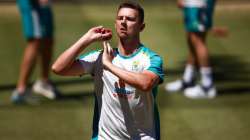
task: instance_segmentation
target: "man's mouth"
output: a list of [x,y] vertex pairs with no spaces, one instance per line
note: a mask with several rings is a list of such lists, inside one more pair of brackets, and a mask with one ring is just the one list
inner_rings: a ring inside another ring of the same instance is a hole
[[125,34],[127,34],[127,30],[124,28],[120,28],[120,33]]
[[125,28],[120,28],[121,31],[127,31],[127,29]]

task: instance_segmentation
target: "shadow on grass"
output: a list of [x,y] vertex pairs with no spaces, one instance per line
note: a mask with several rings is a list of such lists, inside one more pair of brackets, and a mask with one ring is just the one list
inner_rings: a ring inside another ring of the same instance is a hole
[[[71,84],[84,83],[88,83],[94,81],[90,78],[84,78],[86,79],[80,78],[82,79],[78,79],[64,80],[59,80],[61,81],[57,80],[54,80],[53,83],[54,84],[58,86],[62,86]],[[15,82],[14,84],[13,82],[12,84],[0,85],[0,91],[9,90],[13,90],[16,86]],[[28,86],[31,87],[33,83],[29,83]]]
[[216,83],[224,85],[217,89],[220,95],[227,94],[241,94],[250,93],[250,66],[249,62],[246,62],[242,60],[238,57],[234,56],[213,56],[211,59],[211,61],[214,66],[214,75]]
[[70,100],[77,100],[81,101],[85,99],[84,98],[92,97],[94,93],[95,92],[87,91],[83,91],[81,92],[70,92],[70,94],[63,94],[63,93],[58,96],[57,100],[61,101]]
[[[211,57],[211,62],[213,66],[213,70],[214,78],[216,85],[218,88],[219,95],[228,94],[241,94],[250,93],[250,64],[241,60],[241,59],[235,56],[223,55],[215,55]],[[80,83],[89,83],[94,81],[90,78],[92,77],[87,78],[75,79],[60,81],[53,81],[54,85],[61,86],[68,85]],[[87,96],[91,96],[93,94],[92,93],[83,91],[84,92],[80,92],[72,93],[66,95],[62,94],[60,98],[60,99],[65,100],[66,98],[71,99],[76,99]],[[174,69],[165,70],[166,75],[175,76],[181,76],[184,68],[184,62],[181,62],[181,67]],[[8,90],[12,90],[15,88],[15,84],[7,84],[5,85],[0,85],[0,91]],[[28,85],[31,86],[31,84]]]
[[[215,55],[210,58],[213,68],[214,81],[215,81],[217,88],[218,86],[218,91],[219,95],[230,94],[243,94],[250,93],[250,66],[249,62],[245,62],[238,57],[237,56],[223,55]],[[173,76],[181,76],[184,69],[185,62],[181,62],[181,67],[174,69],[167,70],[164,72],[168,75]]]
[[[68,100],[82,100],[87,97],[91,97],[93,95],[93,91],[80,91],[66,92],[60,91],[60,95],[59,93],[57,100],[61,101]],[[89,83],[94,81],[90,78],[92,77],[88,77],[86,78],[66,80],[57,80],[53,81],[53,84],[57,86],[65,86],[77,84],[82,83]],[[14,90],[14,89],[16,85],[14,84],[8,84],[4,85],[0,85],[0,94],[1,92],[2,91],[9,91]],[[33,83],[29,83],[28,86],[31,87]]]

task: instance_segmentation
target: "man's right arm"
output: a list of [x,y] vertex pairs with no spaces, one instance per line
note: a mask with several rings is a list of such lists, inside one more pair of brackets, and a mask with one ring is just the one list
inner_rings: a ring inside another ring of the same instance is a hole
[[79,61],[76,60],[76,57],[88,46],[92,43],[96,41],[100,41],[105,40],[110,37],[110,33],[101,33],[96,31],[104,29],[103,27],[99,26],[100,27],[96,27],[92,28],[85,34],[74,44],[60,55],[57,59],[52,66],[52,71],[57,74],[60,75],[72,75],[70,76],[80,75],[84,74],[85,71],[83,66],[81,65]]

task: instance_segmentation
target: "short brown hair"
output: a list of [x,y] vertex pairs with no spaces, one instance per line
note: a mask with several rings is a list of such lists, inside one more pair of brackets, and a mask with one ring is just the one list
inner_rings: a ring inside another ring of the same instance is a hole
[[139,15],[139,19],[140,23],[143,23],[144,21],[144,10],[139,4],[132,1],[126,1],[122,3],[119,5],[117,12],[118,11],[122,8],[131,8],[137,10]]

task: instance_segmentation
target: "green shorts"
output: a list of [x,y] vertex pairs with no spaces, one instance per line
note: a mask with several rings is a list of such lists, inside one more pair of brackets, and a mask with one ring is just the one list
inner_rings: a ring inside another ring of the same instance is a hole
[[38,1],[34,0],[17,0],[17,4],[20,12],[21,13],[22,23],[24,31],[24,34],[27,39],[40,38],[52,38],[53,36],[53,18],[52,9],[51,11],[50,5],[43,6],[39,5]]
[[196,7],[185,7],[183,10],[184,18],[185,28],[187,32],[205,32],[209,30],[212,26],[213,22],[213,14],[215,1],[213,0],[207,0],[207,6],[205,7],[200,8]]

